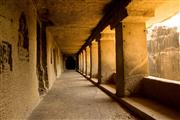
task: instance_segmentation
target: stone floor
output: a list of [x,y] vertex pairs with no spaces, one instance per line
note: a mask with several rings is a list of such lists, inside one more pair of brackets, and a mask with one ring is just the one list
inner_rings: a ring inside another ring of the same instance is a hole
[[36,108],[28,119],[29,120],[60,120],[64,119],[69,120],[137,120],[137,118],[130,114],[127,110],[123,108],[117,103],[87,80],[78,73],[73,71],[69,71],[64,73],[63,73],[61,78],[55,81],[54,85],[50,92],[46,95],[37,108]]

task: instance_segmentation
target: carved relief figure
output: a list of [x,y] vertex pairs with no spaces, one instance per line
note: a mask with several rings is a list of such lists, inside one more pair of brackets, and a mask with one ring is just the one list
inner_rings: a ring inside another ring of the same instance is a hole
[[8,43],[8,42],[2,41],[4,42],[0,43],[0,73],[4,72],[5,71],[12,71],[12,48],[11,44]]
[[0,42],[0,75],[2,73],[2,69],[3,59],[3,53],[2,44]]
[[26,17],[24,13],[25,12],[23,12],[20,17],[19,22],[18,39],[19,37],[18,44],[18,51],[19,59],[22,61],[29,61],[29,42],[28,29],[27,24]]

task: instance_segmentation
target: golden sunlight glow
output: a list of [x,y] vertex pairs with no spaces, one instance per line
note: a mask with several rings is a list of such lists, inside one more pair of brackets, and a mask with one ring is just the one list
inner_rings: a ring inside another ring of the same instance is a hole
[[165,21],[160,24],[168,27],[178,27],[177,33],[178,32],[180,32],[180,13],[178,13],[178,14],[174,16],[168,20]]
[[155,25],[157,26],[161,26],[174,27],[178,27],[179,29],[180,25],[180,13],[177,14],[169,19]]

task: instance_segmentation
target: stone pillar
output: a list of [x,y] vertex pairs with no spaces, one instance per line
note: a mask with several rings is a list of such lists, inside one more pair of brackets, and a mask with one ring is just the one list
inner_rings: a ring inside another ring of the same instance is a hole
[[98,78],[98,43],[96,41],[92,41],[92,78]]
[[116,46],[116,94],[119,96],[123,97],[125,92],[124,93],[125,89],[124,90],[125,86],[124,73],[124,60],[123,56],[124,58],[123,51],[123,32],[122,23],[119,23],[115,28],[115,36],[116,42],[115,40],[116,44],[115,42]]
[[81,54],[78,55],[79,66],[78,70],[80,73],[81,69]]
[[87,75],[89,78],[90,74],[90,47],[88,46],[86,47],[87,59]]
[[117,59],[116,57],[117,69],[117,95],[120,96],[128,96],[136,93],[138,90],[140,82],[143,78],[145,76],[148,74],[148,62],[147,49],[146,38],[145,27],[145,23],[133,23],[125,22],[127,23],[119,24],[116,28],[116,49]]
[[[79,56],[77,54],[75,58],[76,58],[76,68],[75,66],[76,71],[79,71]],[[61,62],[59,60],[57,61]],[[59,59],[61,58],[57,58]]]
[[85,76],[86,72],[86,52],[87,51],[83,50],[83,73]]
[[101,69],[102,71],[101,67],[102,63],[101,62],[101,51],[102,47],[101,49],[101,43],[100,38],[101,40],[101,35],[99,35],[96,39],[96,40],[98,43],[98,84],[101,84],[101,76],[102,78],[101,73]]
[[90,78],[92,78],[92,44],[89,45],[90,49]]
[[101,83],[106,83],[111,80],[111,82],[113,81],[116,71],[116,62],[115,57],[116,59],[115,52],[115,31],[110,29],[110,27],[108,27],[102,32],[101,33],[101,43],[100,41],[101,47],[101,74],[102,78],[101,79]]
[[85,47],[85,74],[87,77],[87,49]]
[[81,73],[83,73],[83,53],[81,51]]
[[123,23],[123,42],[124,60],[124,69],[125,67],[124,73],[126,82],[125,91],[125,95],[131,95],[129,94],[134,93],[137,91],[139,84],[143,77],[147,75],[148,73],[148,60],[147,47],[146,34],[146,30],[145,23]]

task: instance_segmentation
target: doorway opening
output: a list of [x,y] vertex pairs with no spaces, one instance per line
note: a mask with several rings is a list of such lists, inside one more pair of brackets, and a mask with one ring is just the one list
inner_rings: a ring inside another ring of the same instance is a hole
[[76,65],[76,61],[75,61],[74,57],[70,56],[68,57],[67,58],[65,62],[66,62],[66,69],[69,70],[75,70]]

